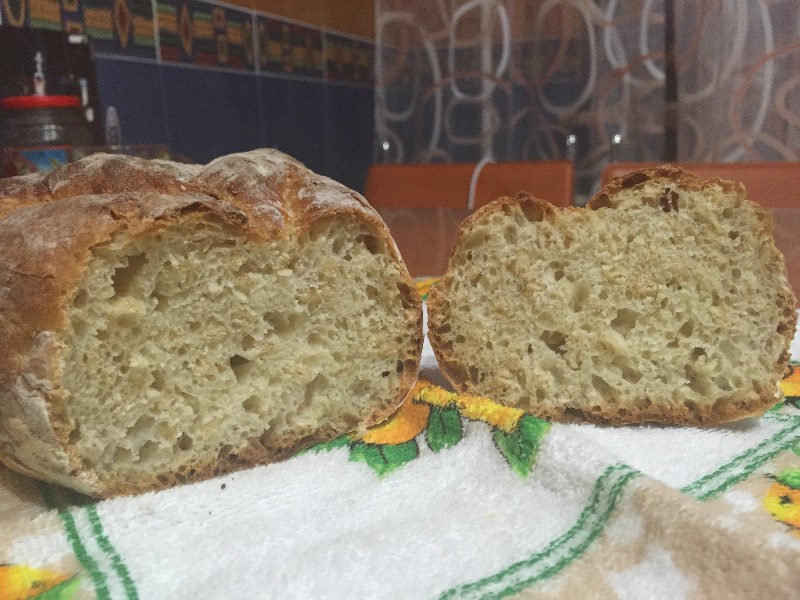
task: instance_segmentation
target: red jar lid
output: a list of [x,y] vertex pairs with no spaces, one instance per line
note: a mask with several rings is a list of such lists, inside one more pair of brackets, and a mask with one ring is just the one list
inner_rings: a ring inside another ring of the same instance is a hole
[[63,95],[40,96],[31,95],[27,96],[13,96],[0,99],[0,107],[7,110],[18,110],[42,108],[79,108],[81,105],[81,99],[75,96]]

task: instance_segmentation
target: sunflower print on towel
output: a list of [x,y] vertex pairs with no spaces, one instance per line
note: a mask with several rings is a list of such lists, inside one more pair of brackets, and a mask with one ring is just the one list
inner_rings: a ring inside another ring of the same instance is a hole
[[502,406],[487,398],[451,392],[420,379],[398,410],[385,422],[369,429],[362,435],[349,435],[312,447],[310,451],[319,452],[346,446],[349,450],[350,460],[364,462],[382,477],[419,456],[419,440],[424,432],[424,442],[435,453],[451,448],[462,440],[464,434],[463,419],[484,422],[491,427],[493,440],[498,450],[517,474],[525,478],[534,466],[540,445],[550,428],[550,423],[527,414],[521,410]]

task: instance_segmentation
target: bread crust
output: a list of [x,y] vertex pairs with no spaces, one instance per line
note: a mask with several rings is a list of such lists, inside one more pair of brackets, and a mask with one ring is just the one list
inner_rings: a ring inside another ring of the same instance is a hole
[[374,235],[400,271],[398,282],[409,330],[413,331],[410,354],[417,359],[405,363],[396,396],[376,405],[359,425],[362,429],[388,418],[416,381],[422,346],[422,302],[383,221],[361,196],[335,182],[312,173],[300,163],[276,151],[264,150],[223,157],[203,168],[110,155],[94,155],[45,175],[0,180],[0,336],[5,350],[0,355],[0,461],[16,471],[102,497],[160,489],[180,482],[195,481],[249,466],[274,462],[314,443],[345,433],[323,425],[301,437],[274,441],[269,449],[260,445],[238,449],[226,459],[188,465],[181,472],[121,481],[104,481],[83,466],[69,439],[71,431],[64,416],[68,393],[61,385],[64,346],[59,336],[67,324],[67,311],[92,256],[92,248],[109,242],[116,232],[124,231],[133,236],[148,236],[183,223],[199,220],[233,231],[258,243],[284,236],[296,236],[323,221],[357,221]]
[[[714,425],[760,414],[780,401],[782,394],[777,384],[782,377],[790,356],[788,351],[797,323],[796,298],[788,284],[784,259],[774,244],[771,216],[760,207],[753,205],[759,221],[758,239],[762,240],[761,253],[766,259],[771,272],[784,275],[785,288],[776,290],[776,303],[782,311],[783,319],[778,325],[778,331],[785,341],[785,347],[774,367],[772,380],[759,391],[748,394],[734,394],[719,398],[711,405],[696,406],[690,409],[682,405],[658,405],[649,398],[632,399],[640,408],[621,413],[612,405],[598,405],[589,410],[566,409],[560,410],[540,404],[531,412],[542,418],[565,422],[586,421],[601,424],[626,424],[648,422],[683,425]],[[713,185],[746,199],[746,190],[741,183],[717,179],[702,181],[679,167],[663,165],[641,170],[613,179],[590,200],[586,208],[567,207],[562,209],[522,192],[513,197],[503,197],[481,208],[463,222],[450,258],[450,265],[442,278],[431,290],[428,297],[428,336],[441,371],[457,391],[472,392],[467,374],[469,366],[458,360],[445,335],[449,331],[448,314],[448,297],[454,280],[452,264],[469,233],[490,215],[511,206],[519,206],[535,220],[552,218],[564,213],[585,213],[587,218],[591,218],[589,211],[618,208],[619,191],[639,188],[654,180],[663,180],[665,185],[698,192]],[[502,404],[504,398],[493,398]]]

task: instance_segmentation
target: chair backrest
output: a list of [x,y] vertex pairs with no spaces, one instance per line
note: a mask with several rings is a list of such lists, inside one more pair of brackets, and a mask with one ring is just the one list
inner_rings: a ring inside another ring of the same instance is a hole
[[372,206],[379,208],[465,208],[469,192],[471,177],[476,165],[472,163],[427,163],[425,164],[400,164],[374,165],[369,169],[365,184],[365,196]]
[[[675,163],[701,179],[717,178],[742,182],[746,188],[748,197],[766,208],[783,208],[800,207],[800,162],[758,162],[756,163]],[[654,166],[660,163],[647,163],[626,162],[609,164],[603,172],[602,183],[607,183],[611,178],[622,175],[643,167]]]
[[475,189],[475,209],[503,196],[512,196],[521,191],[525,191],[538,198],[548,201],[557,206],[568,206],[572,204],[573,198],[574,175],[572,162],[566,160],[555,160],[551,161],[535,161],[490,163],[483,166],[478,177]]

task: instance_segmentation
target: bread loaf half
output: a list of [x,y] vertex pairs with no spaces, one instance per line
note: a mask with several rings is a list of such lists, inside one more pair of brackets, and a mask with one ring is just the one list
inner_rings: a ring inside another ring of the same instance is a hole
[[500,199],[476,212],[463,223],[445,275],[429,295],[429,337],[442,370],[457,390],[485,396],[545,418],[618,423],[653,422],[684,424],[718,423],[760,413],[781,399],[778,385],[788,359],[788,348],[796,325],[795,298],[788,284],[783,258],[773,243],[771,217],[747,199],[742,185],[718,180],[704,182],[679,169],[666,166],[615,179],[583,208],[559,209],[525,194]]
[[361,196],[274,150],[226,156],[202,168],[98,154],[43,176],[3,181],[0,191],[0,329],[0,458],[15,470],[101,497],[158,489],[280,459],[308,446],[382,421],[400,404],[417,377],[422,338],[420,299],[385,225]]

